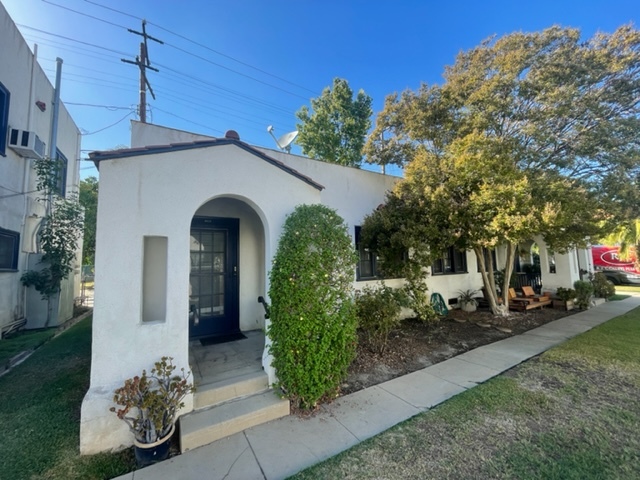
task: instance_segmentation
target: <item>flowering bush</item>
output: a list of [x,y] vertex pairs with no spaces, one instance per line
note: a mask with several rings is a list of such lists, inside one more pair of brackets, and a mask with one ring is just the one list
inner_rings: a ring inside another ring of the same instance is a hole
[[195,387],[189,381],[189,375],[185,375],[185,369],[181,368],[181,375],[172,375],[176,368],[172,362],[173,358],[164,356],[154,367],[148,376],[144,369],[142,375],[127,379],[122,387],[115,390],[114,403],[123,407],[118,409],[112,407],[110,411],[115,412],[118,417],[126,422],[138,442],[148,444],[167,436],[176,420],[177,411],[184,406],[183,401],[186,395],[195,391]]

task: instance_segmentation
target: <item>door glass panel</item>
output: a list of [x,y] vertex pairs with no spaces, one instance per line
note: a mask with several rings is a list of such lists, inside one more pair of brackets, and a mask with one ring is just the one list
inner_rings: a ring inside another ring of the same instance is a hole
[[213,279],[209,276],[204,276],[200,277],[200,294],[204,295],[213,293],[212,291]]
[[210,273],[212,270],[213,257],[211,253],[202,253],[200,259],[200,264],[199,266],[202,274],[206,272]]
[[213,313],[219,315],[223,315],[224,313],[224,295],[216,295],[212,298],[214,298]]
[[213,251],[216,252],[225,252],[226,248],[225,247],[225,237],[226,237],[225,233],[221,232],[216,232],[214,233],[213,244]]
[[211,252],[213,249],[213,239],[214,233],[212,232],[202,232],[201,234],[201,238],[202,248],[204,251]]
[[201,295],[199,298],[199,309],[201,317],[206,317],[211,316],[213,311],[212,306],[212,296],[208,295]]
[[224,254],[222,253],[214,253],[213,256],[213,272],[218,273],[223,273],[224,271]]
[[226,251],[226,232],[213,230],[196,230],[191,232],[190,248],[191,252],[190,297],[190,305],[196,305],[201,321],[206,321],[207,317],[221,316],[225,314],[225,291]]

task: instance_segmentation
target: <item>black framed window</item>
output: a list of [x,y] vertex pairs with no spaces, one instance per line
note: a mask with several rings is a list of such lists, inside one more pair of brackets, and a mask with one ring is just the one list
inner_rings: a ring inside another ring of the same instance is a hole
[[9,91],[5,87],[0,81],[0,156],[6,156],[6,150],[8,123],[9,107],[10,95]]
[[[486,248],[483,248],[483,252],[485,263],[485,267],[488,266],[489,260],[489,252],[491,252],[491,257],[494,270],[498,270],[497,263],[496,251],[495,250],[491,250],[491,251]],[[477,266],[477,271],[480,272],[480,264],[478,261]]]
[[362,245],[360,240],[361,226],[355,226],[355,241],[356,247],[359,257],[357,267],[356,276],[357,280],[365,280],[378,278],[377,265],[377,255],[372,251]]
[[440,275],[462,273],[467,273],[466,251],[459,251],[453,247],[449,247],[440,258],[436,259],[432,265],[432,275]]
[[19,240],[20,236],[18,232],[13,231],[0,228],[0,271],[7,270],[13,271],[17,270],[19,251]]
[[60,150],[56,149],[56,159],[58,163],[58,175],[56,191],[61,197],[65,197],[66,189],[66,184],[68,165],[68,160]]

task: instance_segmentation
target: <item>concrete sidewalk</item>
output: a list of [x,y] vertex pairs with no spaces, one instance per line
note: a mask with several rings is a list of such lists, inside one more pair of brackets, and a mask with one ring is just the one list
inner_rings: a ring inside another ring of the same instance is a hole
[[290,416],[255,427],[152,466],[121,476],[117,480],[174,479],[188,480],[195,479],[223,480],[282,479],[335,455],[391,427],[497,375],[573,337],[624,313],[640,305],[640,296],[633,296],[622,301],[608,302],[593,309],[560,319],[524,333],[470,351],[448,360],[341,398],[329,405],[323,406],[320,412],[312,418],[306,419]]

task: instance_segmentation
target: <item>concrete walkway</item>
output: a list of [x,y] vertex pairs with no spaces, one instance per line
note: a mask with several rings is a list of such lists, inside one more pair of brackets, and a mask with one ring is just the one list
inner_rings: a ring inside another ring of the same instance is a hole
[[341,398],[332,404],[323,406],[321,411],[312,418],[306,419],[290,416],[255,427],[147,468],[118,477],[119,480],[170,479],[248,480],[283,479],[319,462],[329,458],[385,430],[499,374],[573,337],[624,313],[640,305],[640,296],[633,296],[622,301],[609,302],[592,309],[554,321],[530,331],[470,351],[448,360]]

